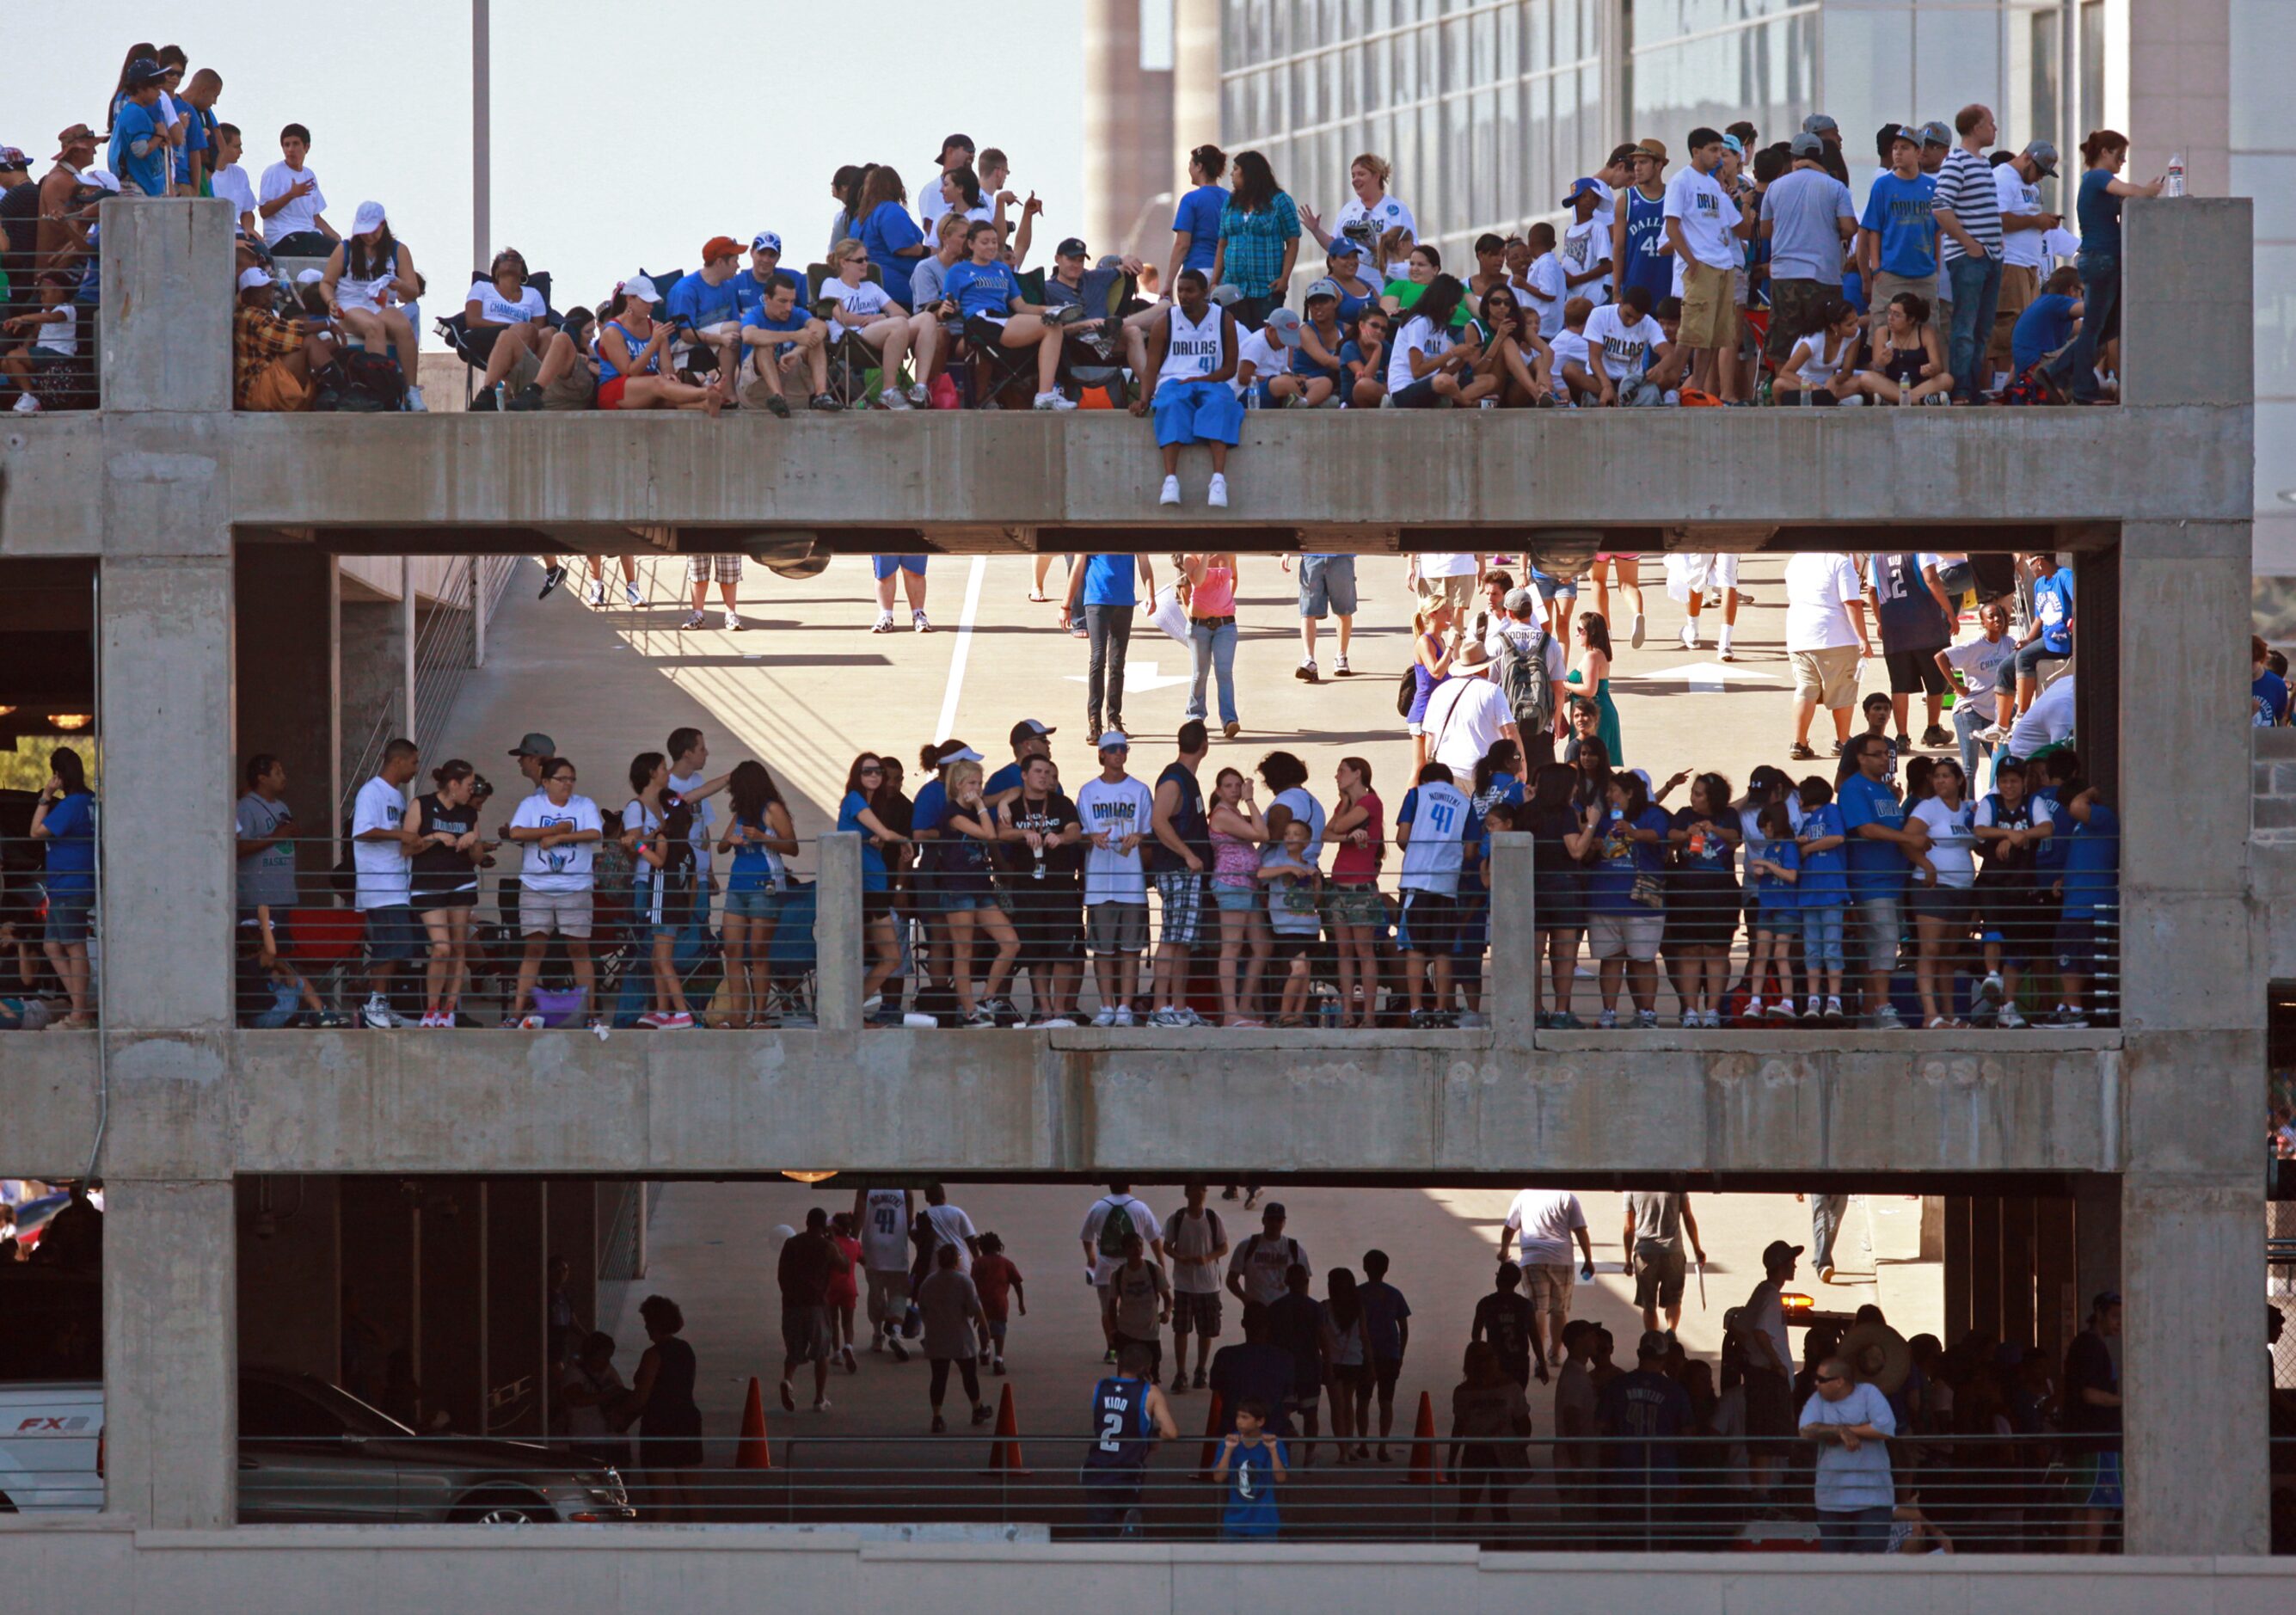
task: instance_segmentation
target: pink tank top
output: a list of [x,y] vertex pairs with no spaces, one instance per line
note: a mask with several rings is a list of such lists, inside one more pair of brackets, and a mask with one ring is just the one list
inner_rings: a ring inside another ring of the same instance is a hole
[[1233,616],[1234,611],[1235,573],[1232,568],[1221,566],[1209,567],[1201,580],[1194,586],[1192,596],[1191,615],[1198,619]]

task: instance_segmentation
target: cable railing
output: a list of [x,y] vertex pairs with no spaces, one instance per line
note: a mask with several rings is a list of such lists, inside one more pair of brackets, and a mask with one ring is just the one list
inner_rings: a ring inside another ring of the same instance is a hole
[[490,618],[520,558],[502,556],[465,556],[452,559],[442,584],[427,603],[417,602],[415,638],[410,659],[414,709],[409,715],[404,700],[385,702],[361,742],[354,767],[346,773],[345,796],[339,811],[348,814],[358,786],[374,775],[390,739],[408,734],[428,754],[443,733],[465,676],[479,663],[481,630],[472,606],[481,604]]

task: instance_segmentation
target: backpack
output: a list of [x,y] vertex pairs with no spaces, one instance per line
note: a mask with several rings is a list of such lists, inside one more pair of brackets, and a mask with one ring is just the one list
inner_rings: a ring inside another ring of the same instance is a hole
[[2045,373],[2045,362],[2038,362],[2018,373],[1998,397],[1998,402],[2005,405],[2027,406],[2048,406],[2067,403],[2068,396],[2061,385]]
[[1534,626],[1531,649],[1525,654],[1517,652],[1513,635],[1504,635],[1493,675],[1495,682],[1505,694],[1519,730],[1525,737],[1551,731],[1554,712],[1553,687],[1546,672],[1545,654],[1549,637],[1545,628]]
[[1417,698],[1417,667],[1415,662],[1404,670],[1398,689],[1396,705],[1398,717],[1407,720]]
[[1096,1249],[1102,1257],[1121,1259],[1125,1255],[1126,1239],[1139,1232],[1125,1201],[1110,1199],[1104,1201],[1109,1209],[1096,1236]]
[[373,349],[359,348],[344,351],[336,363],[341,378],[335,387],[337,410],[347,413],[388,413],[401,409],[406,387],[401,368],[396,360]]

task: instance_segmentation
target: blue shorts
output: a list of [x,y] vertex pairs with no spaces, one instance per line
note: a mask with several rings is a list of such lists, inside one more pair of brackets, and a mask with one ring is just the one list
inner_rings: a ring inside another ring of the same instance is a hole
[[1242,404],[1226,382],[1179,381],[1160,384],[1151,403],[1158,447],[1186,446],[1211,440],[1233,447],[1239,441],[1243,414]]
[[412,906],[401,905],[365,910],[366,954],[369,963],[377,964],[409,962],[427,956],[430,940]]
[[723,913],[726,916],[760,921],[775,918],[783,904],[785,893],[771,888],[758,888],[746,889],[729,889],[726,895]]
[[1576,600],[1578,594],[1578,586],[1575,578],[1557,577],[1535,570],[1531,575],[1533,584],[1542,600],[1551,602],[1558,597]]
[[1450,401],[1436,393],[1433,376],[1431,373],[1390,394],[1390,406],[1399,408],[1435,408],[1443,406]]
[[1259,906],[1257,894],[1252,888],[1214,883],[1210,889],[1218,911],[1224,913],[1248,913]]
[[47,892],[44,940],[62,945],[85,944],[89,937],[93,898],[92,892],[67,889]]
[[1350,619],[1358,608],[1355,558],[1352,554],[1336,555],[1310,555],[1301,558],[1299,573],[1300,614],[1302,618],[1319,620],[1332,613]]
[[892,577],[896,571],[907,571],[922,577],[925,574],[927,557],[921,555],[873,555],[872,559],[873,575],[875,580],[883,581]]

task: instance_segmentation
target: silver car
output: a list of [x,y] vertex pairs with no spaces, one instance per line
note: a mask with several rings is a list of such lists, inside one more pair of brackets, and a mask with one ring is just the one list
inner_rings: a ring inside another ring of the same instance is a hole
[[604,1523],[635,1520],[622,1480],[611,1466],[584,1464],[546,1447],[526,1442],[455,1436],[424,1438],[339,1387],[309,1374],[250,1366],[240,1373],[239,1516],[246,1523]]

